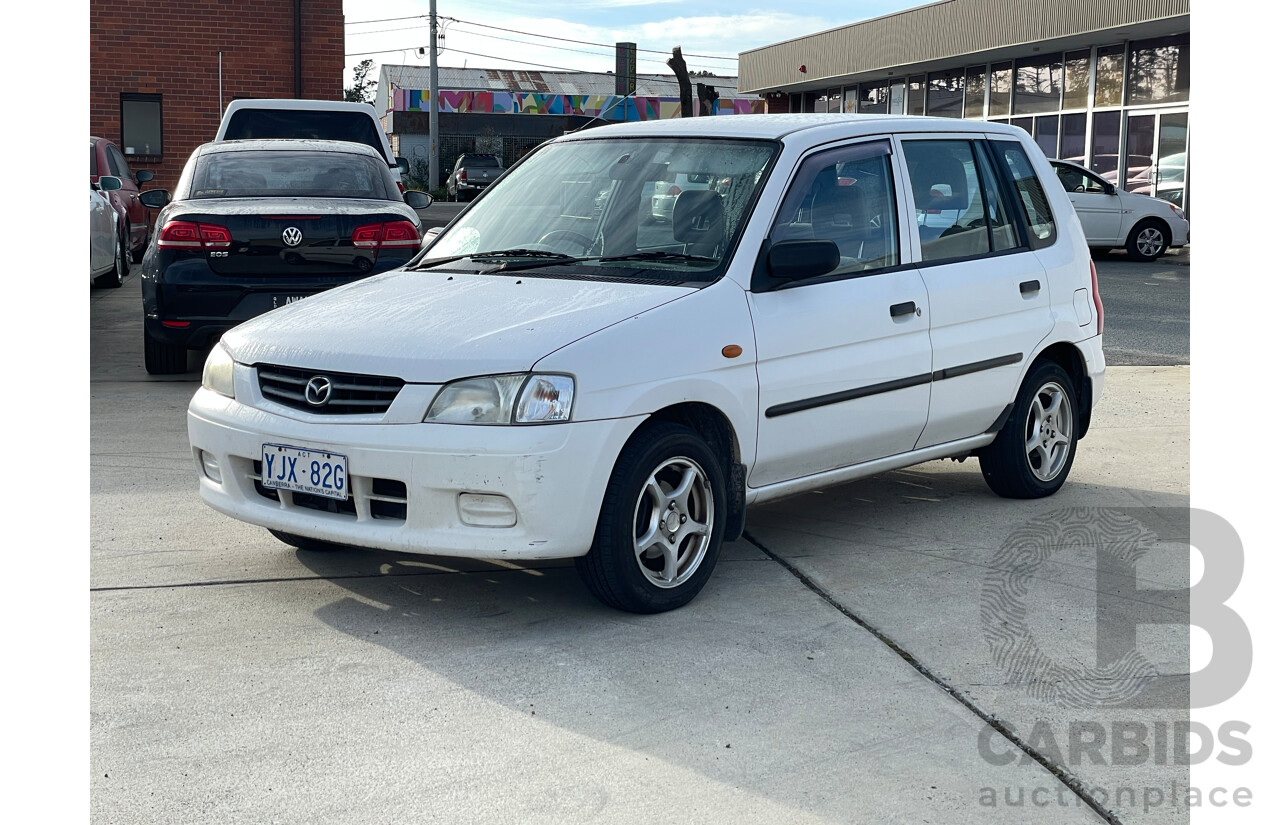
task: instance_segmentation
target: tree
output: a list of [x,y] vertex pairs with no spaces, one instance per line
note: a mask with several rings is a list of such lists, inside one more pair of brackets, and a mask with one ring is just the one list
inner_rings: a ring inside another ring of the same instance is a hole
[[370,59],[364,59],[353,68],[353,84],[344,90],[344,100],[350,102],[357,102],[372,103],[378,81],[369,77],[374,67],[374,61]]

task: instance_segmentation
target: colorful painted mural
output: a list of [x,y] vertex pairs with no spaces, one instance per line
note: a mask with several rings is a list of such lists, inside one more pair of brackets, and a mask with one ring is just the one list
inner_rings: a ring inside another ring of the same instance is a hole
[[[625,97],[613,95],[569,95],[511,92],[454,91],[440,90],[439,112],[454,113],[581,115],[619,121],[642,121],[680,117],[680,102],[678,97]],[[429,103],[428,90],[395,89],[392,102],[394,111],[427,111]],[[717,115],[765,113],[765,101],[757,98],[722,98],[717,101]]]

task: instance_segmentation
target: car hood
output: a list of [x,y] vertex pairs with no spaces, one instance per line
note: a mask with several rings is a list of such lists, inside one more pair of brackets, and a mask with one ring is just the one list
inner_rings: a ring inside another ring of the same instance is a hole
[[527,371],[542,357],[584,336],[696,291],[691,287],[530,277],[528,273],[505,275],[452,274],[396,270],[322,293],[259,316],[226,332],[221,340],[236,361],[249,365],[264,363],[360,374],[395,376],[412,383],[441,383],[468,376]]

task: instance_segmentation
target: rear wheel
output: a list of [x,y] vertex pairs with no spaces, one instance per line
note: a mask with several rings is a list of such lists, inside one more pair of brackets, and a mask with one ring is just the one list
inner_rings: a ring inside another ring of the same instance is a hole
[[187,356],[187,348],[157,340],[144,330],[144,358],[146,370],[151,375],[165,375],[182,373],[186,371]]
[[338,543],[301,536],[283,531],[268,528],[268,532],[283,543],[299,549],[314,552],[328,552],[346,549],[346,546]]
[[119,288],[123,284],[128,268],[125,258],[126,252],[118,236],[115,245],[114,261],[112,270],[94,279],[94,284],[100,287],[109,288]]
[[716,563],[723,538],[727,508],[727,483],[721,462],[696,431],[671,423],[659,423],[640,431],[622,451],[606,489],[592,550],[575,562],[586,585],[599,600],[612,607],[635,613],[656,613],[678,608],[693,599],[708,581]]
[[1065,481],[1075,457],[1079,421],[1076,392],[1071,378],[1061,366],[1051,361],[1044,361],[1033,367],[1020,390],[1012,413],[993,443],[979,453],[980,464],[987,484],[998,495],[1010,498],[1036,498],[1052,495]]

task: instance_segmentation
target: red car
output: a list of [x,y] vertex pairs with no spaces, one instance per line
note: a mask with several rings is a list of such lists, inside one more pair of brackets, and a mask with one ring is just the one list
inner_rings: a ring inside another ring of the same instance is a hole
[[119,232],[124,246],[129,252],[133,263],[140,263],[149,241],[149,221],[148,210],[138,199],[141,184],[152,180],[154,176],[150,170],[140,170],[135,174],[130,168],[125,156],[113,142],[99,137],[91,137],[90,176],[91,184],[97,183],[100,175],[116,176],[124,183],[121,189],[105,193],[109,198],[117,214]]

